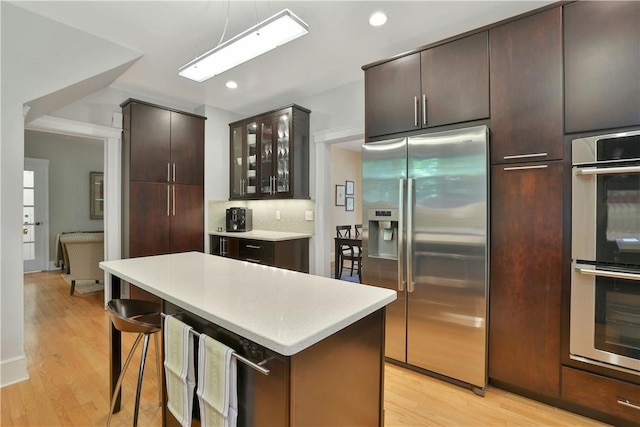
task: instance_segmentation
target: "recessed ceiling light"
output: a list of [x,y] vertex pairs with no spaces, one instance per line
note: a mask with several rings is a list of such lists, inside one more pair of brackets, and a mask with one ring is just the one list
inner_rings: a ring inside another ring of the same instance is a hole
[[385,24],[387,20],[387,17],[383,12],[379,11],[374,13],[370,16],[369,21],[370,25],[375,26],[381,26]]
[[232,89],[236,89],[238,86],[237,82],[230,80],[231,81],[227,81],[225,85],[226,85],[227,88]]

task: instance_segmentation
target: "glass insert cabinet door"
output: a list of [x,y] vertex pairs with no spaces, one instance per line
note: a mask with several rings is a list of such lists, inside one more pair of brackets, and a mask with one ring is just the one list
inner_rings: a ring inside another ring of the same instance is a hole
[[289,112],[285,112],[277,115],[276,121],[277,135],[277,158],[275,180],[277,193],[288,193],[290,190],[290,151],[291,147],[290,138],[290,124],[291,118]]
[[291,112],[287,109],[265,116],[261,125],[261,193],[264,195],[278,195],[290,193],[291,177],[290,171],[291,155],[291,142],[290,138],[291,126]]
[[260,190],[262,194],[274,194],[274,177],[273,173],[274,145],[274,127],[272,121],[267,118],[261,124],[261,134],[260,136],[261,146],[260,179]]
[[235,198],[255,196],[257,189],[257,155],[258,149],[257,132],[258,126],[256,120],[248,123],[242,123],[231,128],[231,156],[232,162],[230,170],[230,186],[231,196]]
[[246,154],[244,164],[246,164],[246,180],[245,195],[250,197],[255,196],[257,189],[257,166],[258,144],[257,137],[258,123],[254,121],[245,125],[246,129]]

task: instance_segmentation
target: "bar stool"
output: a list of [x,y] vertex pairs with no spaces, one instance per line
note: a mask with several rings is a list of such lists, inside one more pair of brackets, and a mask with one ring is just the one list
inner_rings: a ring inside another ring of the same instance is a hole
[[159,405],[162,405],[162,383],[161,376],[162,368],[157,337],[156,333],[161,330],[161,308],[159,303],[145,300],[127,299],[113,299],[107,303],[107,309],[111,321],[116,329],[122,332],[139,333],[125,362],[116,384],[111,403],[111,407],[107,423],[109,427],[118,395],[121,389],[123,378],[135,351],[144,336],[144,342],[142,352],[136,393],[133,426],[137,426],[143,374],[150,335],[154,335],[157,362],[159,399]]

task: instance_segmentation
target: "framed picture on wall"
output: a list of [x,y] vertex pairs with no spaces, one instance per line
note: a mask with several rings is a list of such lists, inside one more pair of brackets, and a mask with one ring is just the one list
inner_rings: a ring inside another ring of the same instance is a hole
[[354,197],[346,197],[346,201],[345,210],[348,211],[354,211]]
[[354,182],[352,181],[346,181],[346,193],[344,193],[348,196],[350,195],[353,196],[354,194]]
[[335,205],[338,206],[345,206],[345,186],[343,185],[336,185],[335,194]]

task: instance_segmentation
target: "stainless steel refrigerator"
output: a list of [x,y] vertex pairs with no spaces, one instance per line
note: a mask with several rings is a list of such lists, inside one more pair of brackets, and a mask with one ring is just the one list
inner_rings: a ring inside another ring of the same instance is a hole
[[485,125],[363,144],[363,244],[362,283],[398,290],[398,299],[387,307],[385,353],[388,358],[436,373],[469,386],[478,394],[483,395],[487,379],[488,224],[488,129]]

